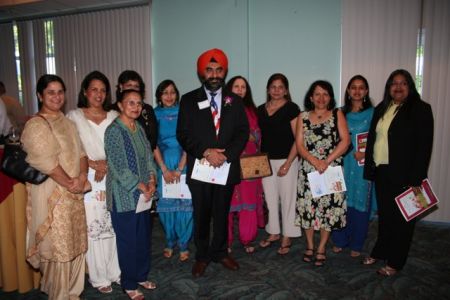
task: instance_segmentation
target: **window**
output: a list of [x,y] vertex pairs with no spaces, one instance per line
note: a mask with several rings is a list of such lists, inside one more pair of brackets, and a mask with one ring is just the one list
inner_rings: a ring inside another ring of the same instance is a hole
[[426,29],[422,28],[418,31],[417,43],[416,62],[416,70],[415,79],[417,91],[418,91],[420,95],[422,95],[423,79],[423,70],[424,54],[425,34],[425,30]]
[[55,61],[55,56],[54,35],[53,22],[52,20],[48,20],[44,22],[45,40],[46,65],[46,72],[49,74],[56,74]]
[[18,38],[19,34],[19,30],[17,24],[13,25],[14,46],[14,53],[16,65],[17,77],[18,84],[19,100],[22,105],[23,105],[23,87],[21,73],[21,65],[20,58],[19,43]]

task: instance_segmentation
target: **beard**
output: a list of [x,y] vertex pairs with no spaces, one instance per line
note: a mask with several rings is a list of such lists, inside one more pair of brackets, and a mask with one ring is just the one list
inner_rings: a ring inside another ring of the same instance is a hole
[[214,77],[206,79],[205,78],[204,83],[205,87],[210,91],[216,91],[221,88],[224,84],[225,83],[224,78]]

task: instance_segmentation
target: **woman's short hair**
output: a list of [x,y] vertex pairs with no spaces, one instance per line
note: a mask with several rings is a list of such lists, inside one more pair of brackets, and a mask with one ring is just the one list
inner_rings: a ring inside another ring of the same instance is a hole
[[304,97],[304,108],[306,111],[310,111],[314,109],[314,103],[310,100],[313,95],[315,90],[318,86],[327,91],[330,97],[330,101],[327,107],[328,110],[331,110],[335,108],[336,104],[336,102],[332,85],[328,81],[322,80],[317,80],[312,83]]
[[105,86],[106,92],[106,96],[102,106],[105,111],[110,111],[112,103],[111,98],[111,90],[109,81],[106,76],[102,73],[98,71],[93,71],[87,75],[82,81],[78,97],[78,102],[77,107],[81,108],[85,108],[89,106],[88,100],[85,94],[90,85],[93,80],[98,80],[102,82]]
[[287,77],[281,73],[273,73],[269,78],[266,87],[266,94],[267,94],[266,98],[266,102],[270,101],[269,89],[271,84],[276,80],[280,80],[286,88],[287,92],[285,99],[289,101],[293,101],[292,100],[289,89],[289,83]]
[[165,79],[167,80],[163,80],[157,87],[155,92],[155,96],[157,103],[159,106],[163,107],[162,98],[161,98],[165,89],[171,85],[173,86],[176,93],[176,98],[175,103],[178,104],[180,95],[176,85],[175,85],[174,81],[173,81],[169,79]]
[[141,99],[143,99],[141,90],[139,91],[132,89],[125,89],[127,90],[122,90],[119,94],[118,98],[117,99],[117,103],[121,103],[125,97],[129,94],[134,93],[136,93],[140,95]]

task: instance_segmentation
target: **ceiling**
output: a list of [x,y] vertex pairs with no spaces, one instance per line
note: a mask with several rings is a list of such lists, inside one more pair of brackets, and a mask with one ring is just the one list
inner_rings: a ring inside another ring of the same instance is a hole
[[134,6],[150,3],[150,0],[0,0],[0,23],[30,19],[42,17],[78,13],[97,10]]

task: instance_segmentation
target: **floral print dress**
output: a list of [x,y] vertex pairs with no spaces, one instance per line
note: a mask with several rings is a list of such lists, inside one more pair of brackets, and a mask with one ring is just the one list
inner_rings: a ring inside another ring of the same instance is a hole
[[[346,209],[345,192],[341,192],[323,196],[314,199],[310,190],[310,185],[308,181],[307,174],[317,170],[306,160],[302,158],[299,172],[298,183],[297,208],[295,224],[305,229],[314,228],[314,230],[324,229],[328,231],[345,227],[346,223]],[[312,124],[309,119],[309,112],[302,112],[301,116],[303,123],[303,130],[305,147],[310,153],[319,159],[324,160],[334,150],[339,141],[339,135],[337,127],[337,115],[335,110],[331,117],[322,123],[316,124]],[[331,166],[342,165],[342,156],[332,162]]]

